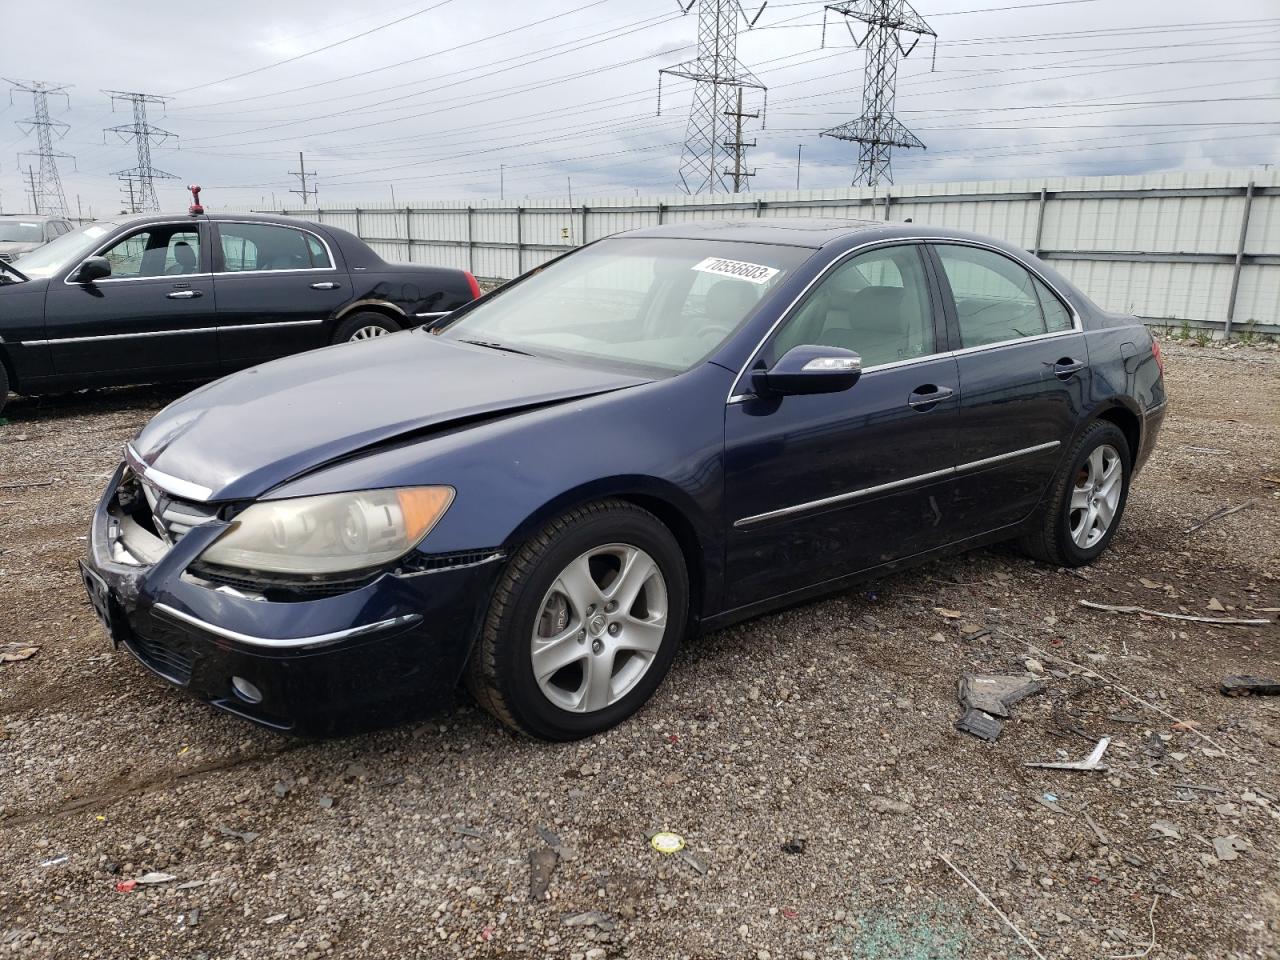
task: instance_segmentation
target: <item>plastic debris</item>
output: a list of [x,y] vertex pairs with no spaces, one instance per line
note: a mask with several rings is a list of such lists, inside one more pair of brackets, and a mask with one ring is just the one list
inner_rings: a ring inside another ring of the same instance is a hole
[[239,831],[220,824],[217,828],[218,832],[225,836],[241,840],[244,844],[249,844],[259,836],[258,833],[247,831]]
[[959,682],[959,698],[966,711],[956,724],[956,729],[991,742],[997,739],[1003,728],[1002,718],[1008,718],[1013,705],[1028,697],[1046,690],[1046,684],[1030,676],[984,675],[966,675]]
[[53,867],[60,866],[68,862],[69,858],[68,855],[63,854],[46,859],[40,863],[40,867]]
[[785,841],[781,847],[782,851],[786,853],[796,855],[804,853],[807,846],[807,840],[804,838],[792,838]]
[[34,657],[39,651],[39,647],[14,644],[6,644],[0,651],[0,663],[10,663],[24,661]]
[[654,850],[664,854],[671,854],[679,852],[685,848],[685,839],[677,834],[665,831],[660,831],[653,834],[650,838],[650,844]]
[[1246,696],[1250,695],[1265,696],[1280,696],[1280,680],[1246,675],[1234,675],[1224,679],[1220,687],[1220,692],[1227,696]]
[[154,885],[168,883],[177,879],[176,876],[168,873],[153,871],[136,878],[136,884],[149,885]]
[[1097,743],[1089,755],[1085,760],[1064,762],[1026,762],[1025,766],[1036,768],[1064,770],[1085,772],[1098,771],[1104,771],[1108,768],[1099,762],[1110,743],[1110,737],[1103,737]]
[[1155,820],[1149,828],[1153,836],[1162,836],[1180,840],[1182,839],[1182,833],[1174,824],[1166,820]]
[[115,884],[115,888],[117,892],[126,893],[134,891],[138,884],[137,880],[129,879],[131,880],[120,881]]

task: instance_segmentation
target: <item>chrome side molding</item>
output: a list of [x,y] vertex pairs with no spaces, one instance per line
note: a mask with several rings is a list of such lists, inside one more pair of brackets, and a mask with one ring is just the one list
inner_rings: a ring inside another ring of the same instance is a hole
[[318,647],[401,627],[406,627],[420,622],[423,618],[418,614],[408,614],[390,618],[373,623],[325,634],[294,638],[265,638],[241,633],[207,622],[162,603],[156,603],[152,610],[202,631],[236,642],[248,645],[276,649],[296,649]]
[[980,469],[1000,463],[1056,448],[1061,444],[1056,440],[943,469],[820,499],[806,502],[742,518],[733,523],[734,528],[743,528],[779,518],[869,497],[923,483]]

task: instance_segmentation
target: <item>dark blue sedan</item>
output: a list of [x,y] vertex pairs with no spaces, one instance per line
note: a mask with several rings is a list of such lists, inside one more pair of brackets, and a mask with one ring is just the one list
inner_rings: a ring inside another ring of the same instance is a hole
[[442,705],[461,681],[501,721],[537,737],[569,740],[609,728],[640,708],[660,684],[683,638],[942,555],[1008,539],[1052,565],[1086,565],[1108,546],[1122,517],[1130,481],[1152,450],[1166,406],[1159,348],[1137,318],[1105,313],[1038,259],[1000,242],[943,229],[869,222],[782,219],[693,223],[642,230],[589,244],[426,327],[361,345],[324,349],[248,369],[198,390],[164,409],[129,446],[95,513],[83,580],[114,641],[159,675],[211,704],[274,728],[315,735],[383,723]]

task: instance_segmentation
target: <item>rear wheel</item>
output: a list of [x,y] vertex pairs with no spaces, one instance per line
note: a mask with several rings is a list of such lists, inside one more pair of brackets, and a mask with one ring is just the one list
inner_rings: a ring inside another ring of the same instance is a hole
[[603,731],[631,715],[647,701],[666,675],[687,622],[688,586],[685,560],[671,532],[649,512],[622,501],[606,501],[574,510],[549,524],[518,551],[498,587],[479,641],[468,668],[467,684],[478,702],[506,724],[525,733],[549,740],[573,740]]
[[1119,525],[1126,504],[1131,468],[1131,455],[1125,435],[1116,425],[1107,421],[1098,421],[1091,425],[1073,448],[1045,501],[1031,521],[1021,541],[1022,548],[1035,558],[1061,566],[1075,567],[1092,562],[1109,544]]
[[381,314],[372,312],[359,312],[344,320],[338,327],[333,338],[333,343],[359,342],[376,338],[401,330],[401,326],[395,321]]

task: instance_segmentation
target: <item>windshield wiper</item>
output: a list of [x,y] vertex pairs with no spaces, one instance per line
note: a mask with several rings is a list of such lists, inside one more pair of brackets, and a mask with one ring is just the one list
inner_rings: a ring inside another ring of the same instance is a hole
[[469,339],[459,339],[460,342],[515,354],[532,357],[536,355],[529,352],[509,346],[493,341],[485,341]]

